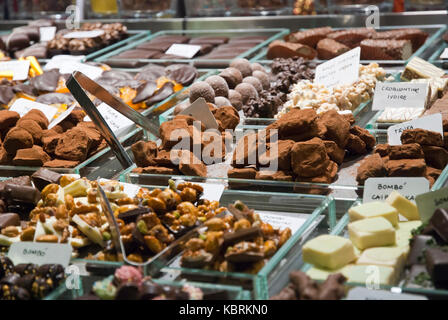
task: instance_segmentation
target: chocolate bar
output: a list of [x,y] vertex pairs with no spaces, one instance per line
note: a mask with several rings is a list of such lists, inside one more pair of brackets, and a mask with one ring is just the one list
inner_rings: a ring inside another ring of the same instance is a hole
[[14,213],[3,213],[1,214],[0,215],[0,230],[5,228],[9,226],[20,226],[20,218],[18,214]]
[[360,42],[361,50],[361,59],[368,60],[406,60],[410,58],[412,54],[412,43],[408,40],[379,40],[367,39]]
[[291,58],[299,56],[311,60],[316,57],[317,53],[314,49],[306,45],[298,43],[288,43],[280,40],[276,40],[269,44],[267,55],[267,59],[282,58]]
[[325,38],[328,34],[332,32],[332,27],[324,27],[318,28],[310,29],[289,34],[285,37],[285,41],[293,43],[299,43],[307,45],[314,48],[319,41]]
[[426,266],[429,274],[430,274],[434,284],[436,288],[448,288],[448,252],[438,248],[433,248],[426,250],[425,256],[426,258]]
[[350,48],[334,40],[330,39],[321,39],[317,44],[317,48],[318,58],[324,60],[328,60],[333,58],[350,50]]
[[333,32],[327,35],[327,38],[334,40],[343,44],[351,48],[358,47],[362,40],[369,39],[373,38],[376,32],[373,28],[358,28],[356,29],[342,30]]
[[36,188],[40,191],[42,191],[45,187],[46,186],[50,184],[59,184],[60,178],[61,180],[62,175],[56,172],[49,170],[45,168],[41,168],[34,173],[32,174],[31,178]]
[[448,242],[448,210],[446,209],[438,208],[434,213],[430,220],[430,223],[432,227],[441,238],[446,242]]
[[374,35],[374,39],[402,40],[410,40],[412,44],[412,49],[414,52],[420,48],[425,42],[428,36],[428,34],[419,29],[410,28],[408,29],[403,29],[391,30],[382,32],[378,32]]
[[28,186],[24,186],[7,183],[4,187],[4,189],[0,191],[0,194],[2,197],[7,199],[8,203],[13,204],[31,204],[36,205],[40,198],[40,192],[36,188]]

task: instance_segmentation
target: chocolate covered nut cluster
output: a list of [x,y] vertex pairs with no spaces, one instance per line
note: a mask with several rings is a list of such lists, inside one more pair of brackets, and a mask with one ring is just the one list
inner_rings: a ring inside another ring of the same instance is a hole
[[[342,164],[346,154],[353,155],[360,155],[365,154],[375,146],[376,140],[368,131],[357,126],[353,126],[353,117],[349,115],[342,115],[333,110],[319,114],[312,109],[293,109],[264,130],[250,134],[239,140],[235,149],[232,164],[234,168],[228,171],[228,178],[292,181],[329,184],[335,180],[338,170],[338,166]],[[269,168],[271,164],[277,162],[277,172]],[[277,130],[278,140],[270,140],[275,138],[272,130]]]
[[[205,126],[190,116],[182,115],[175,116],[173,120],[162,123],[159,130],[162,142],[159,148],[156,143],[151,141],[140,141],[132,145],[132,151],[138,168],[133,170],[137,173],[160,174],[168,174],[172,175],[181,174],[192,176],[207,177],[207,167],[206,165],[223,162],[229,148],[226,144],[229,140],[225,130],[228,129],[235,129],[239,122],[239,113],[231,106],[224,106],[216,109],[212,104],[208,105],[218,124],[218,130],[209,131],[205,131]],[[196,149],[200,151],[199,155],[193,153]]]
[[345,298],[345,287],[344,285],[347,279],[341,273],[330,274],[323,283],[318,283],[310,278],[306,273],[299,271],[294,271],[289,274],[290,282],[287,287],[286,287],[276,295],[270,298],[273,300],[339,300]]
[[299,56],[311,59],[317,56],[320,59],[331,59],[352,49],[359,46],[361,47],[361,59],[366,60],[406,60],[425,43],[428,34],[417,28],[398,29],[379,32],[372,28],[354,28],[343,30],[334,30],[330,27],[321,27],[292,33],[285,37],[285,41],[278,41],[270,46],[268,53],[268,58],[287,57]]
[[32,109],[21,118],[17,112],[5,110],[0,111],[0,116],[1,136],[3,144],[0,150],[0,164],[5,165],[40,167],[62,167],[67,168],[74,167],[106,146],[105,141],[93,123],[83,121],[84,113],[82,110],[75,110],[61,122],[50,129],[48,129],[49,122],[47,118],[40,110]]
[[125,253],[128,259],[135,262],[143,262],[150,257],[160,252],[173,242],[176,236],[178,237],[194,227],[222,212],[225,208],[219,208],[219,201],[210,201],[201,199],[203,191],[202,187],[198,185],[189,183],[181,183],[175,186],[173,181],[170,182],[171,186],[163,190],[157,189],[150,191],[144,188],[140,189],[134,200],[134,205],[119,209],[114,213],[120,226],[121,239],[125,247]]
[[316,109],[318,113],[330,110],[354,110],[362,103],[367,101],[372,98],[377,81],[383,81],[386,75],[386,71],[375,63],[367,65],[360,65],[359,78],[356,82],[350,85],[338,85],[332,88],[328,88],[321,84],[315,83],[309,80],[301,80],[292,87],[291,92],[288,96],[288,100],[279,112],[276,117],[283,115],[293,108],[311,108]]
[[229,207],[231,214],[227,214],[221,217],[215,217],[204,222],[205,230],[198,231],[198,235],[187,241],[181,260],[181,266],[188,268],[200,268],[212,270],[218,270],[222,272],[236,272],[257,273],[275,253],[291,236],[291,230],[288,228],[281,230],[273,228],[270,224],[263,222],[258,215],[241,202],[237,202]]
[[444,144],[443,138],[440,133],[430,131],[422,129],[409,129],[404,131],[401,137],[402,145],[393,145],[383,144],[376,146],[374,154],[362,161],[358,169],[356,178],[359,184],[363,185],[368,178],[375,177],[423,177],[427,178],[432,186],[448,163],[448,152]]
[[39,266],[34,264],[28,263],[14,265],[10,259],[4,256],[0,257],[0,300],[37,300],[45,298],[47,296],[61,284],[65,277],[65,275],[63,266],[56,264],[46,264]]

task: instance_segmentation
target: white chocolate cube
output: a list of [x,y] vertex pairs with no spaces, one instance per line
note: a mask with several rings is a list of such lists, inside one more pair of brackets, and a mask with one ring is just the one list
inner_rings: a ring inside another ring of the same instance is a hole
[[418,209],[416,205],[416,204],[402,196],[399,192],[395,191],[393,191],[386,200],[386,202],[397,210],[399,214],[400,214],[408,220],[410,221],[413,220],[420,220],[419,210]]
[[350,221],[355,221],[370,218],[383,217],[390,221],[390,222],[394,227],[398,225],[398,212],[395,208],[384,202],[374,201],[376,202],[371,202],[360,205],[356,207],[350,208],[348,212],[349,213]]
[[330,235],[322,235],[305,243],[302,250],[303,260],[306,262],[322,268],[326,268],[331,270],[338,269],[357,259],[355,254],[353,245],[350,240],[342,237]]
[[362,250],[367,248],[383,246],[394,245],[396,242],[396,235],[395,230],[390,222],[386,219],[382,217],[375,218],[367,219],[360,220],[353,222],[348,225],[349,235],[351,240],[356,247]]
[[402,248],[396,247],[379,247],[375,248],[370,248],[365,250],[355,264],[360,265],[374,265],[390,267],[394,268],[395,272],[394,278],[398,279],[404,267],[406,255]]
[[352,283],[357,283],[365,285],[372,285],[376,284],[381,285],[394,285],[396,281],[395,275],[396,275],[394,268],[390,267],[383,266],[369,265],[348,265],[342,269],[341,273],[348,279],[347,282]]

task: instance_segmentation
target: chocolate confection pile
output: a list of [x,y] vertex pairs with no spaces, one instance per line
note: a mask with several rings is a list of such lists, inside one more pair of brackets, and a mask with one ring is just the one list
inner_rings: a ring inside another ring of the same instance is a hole
[[448,220],[448,211],[445,209],[437,209],[434,213],[429,221],[413,232],[413,237],[410,242],[411,250],[406,264],[407,268],[406,277],[406,286],[411,288],[448,289],[447,271],[448,265],[448,253],[447,249],[448,241],[448,229],[446,228]]
[[[396,191],[393,191],[385,201],[365,202],[349,209],[348,213],[350,222],[347,226],[348,232],[348,237],[333,235],[320,235],[306,242],[302,249],[303,261],[314,266],[305,273],[314,280],[325,280],[330,274],[342,274],[349,283],[357,283],[365,285],[369,275],[368,270],[375,266],[378,272],[377,284],[393,286],[400,281],[408,259],[412,259],[414,248],[410,248],[410,242],[416,229],[421,227],[419,211],[415,203],[407,199]],[[408,220],[399,219],[399,214]],[[422,253],[420,248],[417,253]]]
[[[49,57],[62,54],[79,55],[85,55],[96,51],[102,48],[124,39],[127,37],[127,27],[120,23],[103,24],[98,22],[96,23],[84,23],[79,30],[72,30],[64,29],[57,32],[54,39],[48,42],[47,47]],[[75,31],[91,31],[93,30],[100,30],[104,32],[102,34],[94,37],[78,38],[73,38],[71,39],[64,36]]]
[[65,272],[63,266],[58,264],[44,264],[39,266],[31,263],[26,263],[14,265],[10,259],[4,256],[0,256],[0,300],[39,300],[44,298],[57,288],[65,279]]
[[237,202],[228,208],[231,214],[227,214],[222,217],[215,217],[209,220],[204,223],[205,229],[198,232],[197,236],[191,238],[186,242],[184,251],[181,260],[181,266],[188,268],[201,268],[214,270],[218,270],[222,272],[234,272],[257,273],[277,251],[291,236],[291,230],[288,228],[281,230],[273,228],[270,224],[262,221],[258,215],[241,202]]
[[444,140],[440,133],[435,132],[422,129],[409,129],[404,131],[401,137],[402,145],[395,146],[386,144],[377,145],[372,155],[362,161],[357,171],[357,175],[356,179],[361,186],[368,178],[375,177],[423,177],[427,178],[432,186],[448,163],[447,140]]
[[359,78],[355,83],[348,85],[339,85],[329,88],[321,84],[315,83],[311,80],[300,80],[292,86],[291,91],[288,95],[288,100],[276,116],[279,117],[283,115],[293,108],[298,108],[302,109],[311,108],[316,109],[318,113],[324,112],[330,110],[354,110],[364,102],[370,100],[373,96],[377,81],[384,81],[386,76],[386,71],[376,63],[372,63],[368,65],[360,65],[359,74]]
[[[174,44],[188,44],[201,46],[201,48],[193,58],[210,60],[217,59],[233,59],[268,39],[264,36],[246,36],[231,38],[223,36],[208,36],[189,38],[191,37],[180,35],[163,35],[138,45],[135,49],[128,50],[110,58],[105,62],[114,67],[121,67],[134,68],[143,66],[145,64],[134,59],[185,59],[185,58],[164,53]],[[199,66],[199,64],[194,65]]]
[[359,46],[361,47],[361,59],[366,60],[406,60],[425,43],[428,34],[421,30],[413,28],[390,30],[382,32],[378,32],[371,28],[354,28],[343,30],[334,30],[330,27],[321,27],[292,33],[286,36],[284,41],[275,41],[270,44],[267,54],[268,59],[279,58],[279,57],[286,58],[298,56],[308,59],[318,58],[324,60],[331,59],[352,49]]
[[[94,80],[112,94],[118,96],[131,107],[137,110],[144,109],[157,103],[161,102],[190,84],[197,78],[198,74],[197,69],[189,65],[175,64],[165,67],[152,64],[144,66],[141,71],[134,76],[128,72],[111,70],[106,71],[98,78]],[[100,104],[98,99],[95,103]]]
[[[193,117],[184,115],[176,115],[173,120],[168,121],[161,124],[159,131],[162,142],[159,147],[154,141],[140,141],[132,145],[132,151],[134,155],[135,162],[138,167],[132,171],[138,173],[159,174],[167,174],[171,175],[182,174],[189,176],[194,176],[207,177],[207,168],[205,163],[210,164],[222,162],[230,149],[226,144],[229,138],[226,134],[225,130],[230,129],[234,130],[239,123],[240,119],[237,110],[231,106],[224,106],[217,108],[213,105],[209,103],[208,105],[217,122],[219,127],[217,131],[204,133],[206,127],[202,124],[199,129],[193,125],[195,120]],[[190,150],[195,150],[194,144],[200,144],[200,148],[202,159],[198,159]],[[184,140],[189,142],[187,150],[179,143]],[[171,151],[177,149],[176,158],[172,158]]]
[[90,292],[76,300],[207,300],[212,297],[212,294],[206,294],[199,288],[186,284],[180,287],[165,285],[160,285],[151,280],[149,277],[143,277],[141,270],[131,266],[123,266],[115,270],[114,274],[104,279],[95,282]]
[[117,218],[121,225],[120,229],[121,239],[125,248],[126,257],[131,261],[142,263],[151,257],[160,252],[173,242],[174,240],[201,223],[213,218],[216,214],[220,213],[226,209],[219,206],[219,201],[209,201],[205,199],[200,199],[204,191],[201,186],[189,183],[181,183],[176,186],[172,183],[170,187],[163,190],[157,189],[150,191],[146,189],[140,189],[133,202],[126,207],[118,211]]
[[331,274],[323,283],[319,284],[310,278],[306,273],[299,271],[294,271],[289,274],[290,283],[276,295],[270,298],[273,300],[339,300],[344,298],[346,289],[344,285],[347,279],[341,274]]
[[83,122],[84,114],[83,110],[75,110],[66,118],[61,122],[48,130],[49,120],[40,110],[33,109],[22,117],[17,112],[5,110],[0,111],[0,121],[2,145],[0,149],[0,163],[4,165],[27,166],[36,167],[71,168],[77,165],[106,146],[105,140],[92,122]]
[[[353,126],[353,117],[349,115],[341,115],[333,110],[318,115],[313,109],[293,109],[278,120],[266,128],[266,132],[261,132],[250,134],[239,140],[235,149],[232,164],[234,168],[227,172],[229,178],[287,181],[318,183],[328,184],[333,182],[337,176],[338,166],[342,164],[346,155],[360,155],[368,153],[375,146],[376,140],[368,131],[357,126]],[[270,149],[276,147],[270,143],[271,128],[278,130],[277,155],[274,150],[272,156]],[[271,162],[278,160],[278,171],[274,172],[260,169],[269,166]],[[266,153],[260,155],[259,147],[265,146]]]

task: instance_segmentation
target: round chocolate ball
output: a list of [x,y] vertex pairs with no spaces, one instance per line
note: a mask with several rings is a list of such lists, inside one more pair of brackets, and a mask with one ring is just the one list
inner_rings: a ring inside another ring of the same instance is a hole
[[252,85],[257,91],[260,94],[263,89],[263,87],[261,83],[256,77],[250,76],[243,79],[243,83],[248,83]]
[[266,73],[266,70],[265,69],[261,64],[257,63],[252,63],[251,66],[252,73],[256,71],[260,71]]
[[234,68],[226,68],[218,75],[221,77],[227,82],[228,86],[230,89],[234,89],[238,84],[242,82],[243,77],[241,73],[238,69]]
[[232,67],[238,69],[241,73],[243,77],[251,76],[252,74],[251,64],[247,59],[239,58],[234,60],[233,60],[230,65],[230,67]]
[[219,96],[215,98],[215,104],[218,108],[224,106],[229,106],[233,105],[231,103],[226,97]]
[[209,77],[205,80],[213,89],[216,97],[220,96],[223,97],[228,97],[229,86],[228,85],[225,79],[218,75],[214,75]]
[[241,83],[234,89],[241,94],[243,104],[245,104],[251,99],[256,99],[258,98],[258,94],[256,89],[249,83]]
[[229,100],[233,107],[238,110],[241,110],[242,106],[243,106],[241,94],[237,91],[231,89],[230,91],[229,89]]
[[270,83],[269,76],[264,72],[256,70],[256,71],[253,72],[253,77],[257,78],[260,81],[262,85],[263,89],[268,90],[270,89]]
[[193,102],[202,97],[203,98],[208,102],[212,103],[214,102],[215,94],[213,89],[208,83],[203,81],[200,81],[193,84],[190,89],[190,102]]

